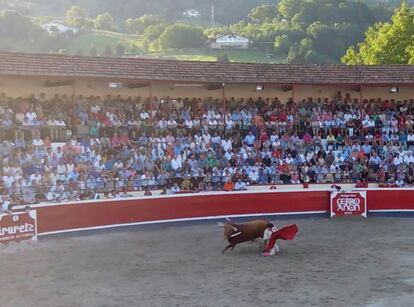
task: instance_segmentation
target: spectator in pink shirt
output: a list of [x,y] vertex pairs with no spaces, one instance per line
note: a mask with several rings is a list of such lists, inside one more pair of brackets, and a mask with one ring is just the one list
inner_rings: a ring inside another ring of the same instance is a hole
[[119,139],[120,139],[120,141],[121,145],[127,147],[127,146],[131,146],[131,143],[129,139],[128,133],[125,131],[124,131]]
[[122,145],[121,138],[119,137],[117,132],[115,132],[113,137],[111,139],[111,145],[117,148],[121,147]]
[[306,145],[310,145],[312,142],[312,137],[307,131],[303,137],[303,141]]

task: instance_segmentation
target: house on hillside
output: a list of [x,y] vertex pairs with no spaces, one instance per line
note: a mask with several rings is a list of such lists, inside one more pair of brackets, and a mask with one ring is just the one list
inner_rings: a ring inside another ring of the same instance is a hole
[[193,18],[197,18],[201,17],[201,12],[195,9],[190,9],[182,13],[186,17]]
[[227,49],[231,48],[238,49],[248,49],[250,46],[251,41],[247,38],[237,35],[231,34],[227,34],[229,35],[223,35],[215,39],[210,45],[212,49]]
[[74,34],[75,34],[80,30],[74,27],[71,27],[55,21],[53,21],[41,25],[41,27],[49,33],[59,32],[60,33],[66,33],[71,32]]

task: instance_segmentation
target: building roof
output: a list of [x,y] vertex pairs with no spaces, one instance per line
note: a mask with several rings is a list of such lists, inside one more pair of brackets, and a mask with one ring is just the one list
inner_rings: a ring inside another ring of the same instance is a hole
[[414,65],[377,65],[367,66],[363,65],[353,66],[340,65],[294,64],[268,64],[234,63],[204,62],[166,60],[137,58],[121,58],[89,57],[42,54],[0,53],[0,75],[9,76],[28,76],[86,78],[102,78],[114,80],[162,80],[192,82],[233,83],[255,83],[296,84],[344,84],[354,85],[358,84],[367,85],[414,84]]
[[249,42],[249,39],[238,35],[229,34],[227,35],[223,35],[216,38],[216,42],[226,42],[224,43],[233,42],[242,42],[244,43]]
[[77,28],[68,26],[62,23],[56,21],[52,21],[41,25],[41,27],[50,33],[56,31],[64,33],[69,31],[75,33],[77,33],[79,30]]

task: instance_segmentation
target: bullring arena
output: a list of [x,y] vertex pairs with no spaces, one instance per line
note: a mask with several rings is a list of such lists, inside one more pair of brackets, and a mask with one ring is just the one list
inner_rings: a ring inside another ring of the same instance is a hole
[[[260,188],[253,193],[207,194],[194,196],[137,198],[129,200],[88,202],[40,206],[37,210],[40,241],[8,244],[1,249],[2,272],[1,277],[3,306],[249,306],[296,306],[301,305],[334,306],[410,306],[413,299],[413,237],[414,225],[410,218],[402,218],[397,215],[407,216],[411,210],[397,210],[398,206],[412,207],[414,193],[410,190],[388,191],[368,190],[368,198],[376,201],[379,206],[372,206],[367,219],[356,217],[327,218],[329,188],[318,187],[313,189],[268,191]],[[233,219],[244,221],[265,216],[279,226],[296,223],[300,232],[295,240],[280,242],[281,252],[274,257],[264,257],[260,255],[263,245],[261,241],[239,245],[232,252],[220,253],[226,243],[223,239],[223,232],[216,222],[225,220],[216,216],[240,216],[232,212],[243,211],[243,217]],[[396,205],[391,199],[400,193],[404,202]],[[111,224],[111,229],[97,231],[105,224]],[[161,223],[162,219],[180,221],[175,223]],[[253,198],[261,205],[251,206]],[[290,198],[294,204],[286,204]],[[383,217],[384,213],[395,217]],[[207,219],[199,217],[209,215]]]
[[[0,285],[1,306],[354,306],[411,306],[414,299],[414,242],[413,235],[414,189],[413,124],[413,66],[272,65],[227,63],[199,63],[127,58],[98,58],[10,53],[0,53],[1,167],[1,199],[3,215],[0,220]],[[280,241],[281,251],[272,257],[262,257],[263,243],[261,239],[239,245],[232,251],[220,253],[227,243],[217,222],[225,222],[227,217],[237,222],[266,219],[279,227],[296,223],[300,231],[294,241]]]

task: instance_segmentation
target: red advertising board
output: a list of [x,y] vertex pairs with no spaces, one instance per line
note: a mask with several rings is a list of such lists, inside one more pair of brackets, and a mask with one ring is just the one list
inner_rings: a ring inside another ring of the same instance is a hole
[[331,217],[337,216],[358,215],[362,216],[366,218],[367,216],[367,202],[366,191],[360,191],[356,192],[331,192],[331,200],[330,205]]
[[37,216],[35,210],[31,210],[27,212],[22,212],[10,214],[4,214],[0,215],[0,243],[5,243],[13,241],[19,241],[32,239],[33,240],[37,240]]

